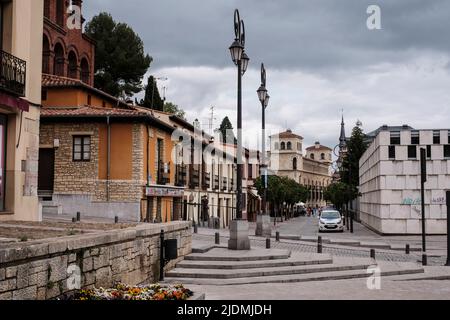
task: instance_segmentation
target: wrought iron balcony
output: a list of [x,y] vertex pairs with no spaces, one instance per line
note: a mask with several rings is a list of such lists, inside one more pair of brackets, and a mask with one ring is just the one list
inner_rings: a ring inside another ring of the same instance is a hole
[[26,61],[20,59],[0,49],[1,60],[0,77],[0,89],[21,97],[25,96],[26,72]]
[[222,191],[226,191],[227,189],[227,184],[228,180],[227,182],[228,179],[225,177],[223,177],[222,180]]
[[212,175],[208,172],[203,172],[203,181],[202,186],[205,191],[207,189],[210,188],[211,176]]
[[219,175],[215,175],[214,178],[214,184],[213,189],[215,190],[219,190]]

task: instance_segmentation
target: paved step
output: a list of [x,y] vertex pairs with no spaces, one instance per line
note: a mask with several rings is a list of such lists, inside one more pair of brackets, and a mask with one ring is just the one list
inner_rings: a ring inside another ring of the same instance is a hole
[[185,260],[204,261],[254,261],[267,260],[288,259],[292,253],[288,250],[280,250],[270,249],[266,250],[262,249],[254,249],[246,251],[235,251],[229,250],[225,248],[214,248],[204,253],[194,253],[185,257]]
[[334,263],[330,255],[322,254],[298,253],[287,259],[264,260],[252,261],[208,261],[186,260],[182,261],[176,265],[177,268],[190,269],[223,269],[227,270],[234,269],[245,269],[266,268],[277,267],[298,266],[307,265],[330,264]]
[[[239,285],[265,283],[289,283],[302,282],[325,281],[366,278],[372,275],[365,270],[342,270],[340,271],[334,271],[315,273],[287,275],[266,276],[247,278],[225,279],[186,278],[182,278],[166,277],[165,283],[178,283],[198,285]],[[379,265],[381,269],[381,277],[388,277],[415,274],[419,274],[424,272],[423,268],[414,264],[405,263],[401,266],[396,263],[385,262]]]
[[224,269],[201,269],[177,268],[166,273],[167,277],[190,278],[226,279],[240,278],[261,277],[284,275],[293,275],[315,273],[338,271],[357,270],[365,270],[373,264],[372,260],[365,263],[351,264],[353,263],[343,264],[311,265],[305,266],[296,266],[259,268],[230,270]]

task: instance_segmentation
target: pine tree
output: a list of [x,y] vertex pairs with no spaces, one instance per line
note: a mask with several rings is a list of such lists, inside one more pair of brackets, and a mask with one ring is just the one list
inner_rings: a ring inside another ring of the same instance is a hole
[[346,156],[343,161],[341,176],[342,182],[350,185],[354,187],[359,186],[359,161],[367,149],[368,146],[364,140],[365,136],[362,129],[358,126],[353,128],[351,137],[347,143],[348,152]]
[[232,143],[237,144],[237,139],[236,139],[233,131],[233,127],[228,117],[226,116],[223,120],[219,128],[219,130],[221,134],[221,138],[223,143]]
[[164,103],[162,99],[161,98],[157,85],[153,76],[149,76],[147,85],[145,88],[145,96],[143,100],[141,100],[141,105],[146,108],[161,111],[165,110],[164,109]]

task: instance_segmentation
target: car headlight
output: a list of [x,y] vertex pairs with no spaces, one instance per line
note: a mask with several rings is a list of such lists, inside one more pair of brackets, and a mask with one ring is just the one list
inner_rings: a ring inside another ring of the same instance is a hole
[[318,222],[322,225],[323,225],[325,224],[326,223],[321,220]]

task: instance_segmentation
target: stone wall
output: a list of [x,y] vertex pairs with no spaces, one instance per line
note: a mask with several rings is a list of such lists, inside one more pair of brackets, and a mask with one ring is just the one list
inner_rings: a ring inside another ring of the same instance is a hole
[[7,248],[0,248],[0,300],[37,300],[52,299],[70,292],[70,286],[75,278],[72,270],[80,269],[81,273],[81,288],[104,287],[109,287],[119,282],[135,285],[148,282],[154,282],[159,279],[160,235],[161,229],[165,230],[165,239],[178,239],[178,259],[171,262],[166,266],[166,270],[170,269],[186,255],[191,253],[191,230],[189,222],[174,222],[168,224],[150,225],[152,224],[140,225],[134,228],[56,239],[36,241],[11,245]]

